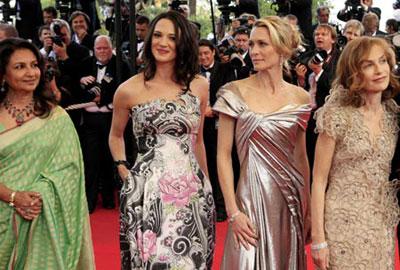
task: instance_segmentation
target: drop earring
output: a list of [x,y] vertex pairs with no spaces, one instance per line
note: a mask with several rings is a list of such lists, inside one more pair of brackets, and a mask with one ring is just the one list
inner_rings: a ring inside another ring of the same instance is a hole
[[1,84],[0,91],[0,93],[4,93],[6,91],[5,84],[5,80],[3,80]]

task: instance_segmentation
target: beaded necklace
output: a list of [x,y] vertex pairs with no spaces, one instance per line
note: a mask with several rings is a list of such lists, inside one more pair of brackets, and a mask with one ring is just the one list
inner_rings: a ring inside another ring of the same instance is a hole
[[25,119],[32,115],[34,112],[34,104],[33,100],[27,105],[23,108],[22,109],[18,108],[13,104],[11,103],[9,99],[6,99],[3,104],[8,113],[11,117],[15,119],[17,126],[21,126],[26,120]]

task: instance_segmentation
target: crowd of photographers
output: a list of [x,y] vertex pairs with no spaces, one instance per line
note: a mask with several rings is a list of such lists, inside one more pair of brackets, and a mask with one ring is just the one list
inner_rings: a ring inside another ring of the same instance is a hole
[[[117,64],[112,41],[115,36],[113,30],[114,21],[112,16],[105,19],[105,27],[109,32],[109,36],[95,34],[97,15],[89,10],[90,16],[81,9],[74,11],[65,19],[58,18],[58,10],[54,7],[47,7],[40,11],[40,24],[29,25],[35,28],[37,35],[33,36],[31,32],[19,31],[12,25],[5,23],[0,24],[0,39],[18,36],[28,39],[37,44],[42,54],[47,60],[47,78],[49,82],[55,80],[56,88],[54,92],[63,107],[67,109],[74,123],[80,137],[84,156],[87,194],[90,213],[96,208],[98,192],[102,194],[102,201],[105,208],[115,208],[113,166],[108,144],[108,135],[111,123],[113,95],[119,84],[133,74],[127,61],[122,61],[120,80],[117,80]],[[311,26],[312,38],[307,38],[308,34],[304,33],[305,41],[285,67],[284,77],[287,81],[300,86],[309,91],[311,104],[316,109],[322,106],[329,91],[341,50],[352,40],[363,35],[375,36],[387,39],[400,53],[400,36],[398,32],[398,22],[394,19],[388,19],[385,32],[379,30],[380,10],[373,6],[372,0],[347,0],[344,7],[338,14],[338,19],[346,22],[343,28],[330,23],[330,9],[325,6],[318,7],[316,15],[317,23]],[[211,108],[216,100],[216,92],[220,87],[228,82],[248,77],[254,72],[249,53],[249,39],[252,26],[257,18],[254,14],[245,13],[233,19],[227,24],[226,19],[217,24],[217,46],[211,40],[203,39],[199,40],[199,50],[200,74],[210,82],[210,104],[207,111],[204,129],[208,166],[216,203],[218,221],[226,220],[226,216],[222,194],[219,188],[216,166],[216,152],[218,116],[213,113]],[[136,21],[137,55],[135,62],[137,69],[141,68],[143,61],[141,57],[143,45],[150,22],[149,17],[138,15]],[[123,59],[130,61],[129,22],[127,11],[123,9],[122,34],[122,50],[126,57]],[[308,128],[307,144],[310,161],[314,160],[313,155],[316,138],[314,132],[315,124],[312,116]],[[287,20],[300,30],[298,18],[293,14],[286,14]],[[179,5],[176,9],[188,16],[189,12],[187,5]],[[234,168],[239,169],[237,158],[233,150]],[[399,0],[392,7],[400,7]],[[128,139],[127,144],[132,143],[133,139]],[[239,172],[235,171],[236,179]]]

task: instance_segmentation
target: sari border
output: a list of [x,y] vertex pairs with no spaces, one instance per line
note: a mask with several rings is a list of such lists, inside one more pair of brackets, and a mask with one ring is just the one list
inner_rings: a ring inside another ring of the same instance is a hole
[[53,108],[48,117],[44,118],[36,117],[27,122],[20,126],[18,126],[0,133],[0,151],[11,145],[15,143],[19,140],[33,132],[34,132],[40,129],[51,120],[53,120],[61,116],[66,115],[66,113],[61,107],[57,106]]

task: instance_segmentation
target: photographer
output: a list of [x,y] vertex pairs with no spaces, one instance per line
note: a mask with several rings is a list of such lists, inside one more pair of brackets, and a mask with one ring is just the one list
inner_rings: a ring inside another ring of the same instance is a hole
[[[337,61],[339,57],[339,52],[335,47],[337,35],[335,28],[327,24],[319,24],[314,33],[314,42],[316,47],[315,51],[308,52],[302,57],[311,59],[307,61],[308,67],[300,63],[296,65],[295,69],[298,80],[298,84],[309,91],[313,108],[313,112],[324,104],[326,96],[328,95],[331,88],[331,83],[334,77]],[[315,126],[315,120],[311,116],[307,128],[307,151],[310,164],[310,169],[312,169],[313,165],[315,144],[317,137],[314,132]],[[322,55],[324,59],[319,63]]]
[[346,42],[349,42],[364,35],[364,27],[360,21],[353,19],[348,21],[347,22],[344,27],[342,33],[345,38],[346,36]]
[[237,79],[241,79],[245,78],[249,76],[253,69],[253,64],[250,57],[249,52],[249,40],[250,30],[246,27],[239,27],[233,35],[234,43],[237,50],[235,53],[230,54],[230,62],[235,59],[237,63],[240,59],[243,65],[234,65],[238,69],[237,75]]
[[345,3],[345,7],[337,13],[337,18],[342,21],[346,22],[351,19],[355,19],[361,21],[362,21],[363,17],[365,14],[370,12],[374,13],[380,18],[381,13],[380,9],[376,7],[372,7],[373,3],[373,0],[346,0]]
[[[61,75],[57,83],[58,86],[67,89],[69,94],[68,95],[64,93],[59,104],[64,107],[81,102],[82,92],[79,86],[79,78],[81,77],[79,72],[82,66],[82,60],[89,56],[89,51],[87,48],[76,43],[71,40],[71,33],[69,25],[67,22],[61,19],[55,19],[50,27],[52,33],[53,49]],[[79,129],[81,122],[81,115],[79,111],[75,110],[76,111],[68,111],[68,112],[76,127],[79,134]]]
[[72,35],[72,40],[78,44],[79,44],[86,47],[87,48],[92,52],[93,52],[94,41],[95,37],[92,34],[90,30],[90,19],[88,15],[81,11],[74,11],[71,15],[69,19],[73,34]]
[[[95,209],[97,201],[99,186],[101,189],[103,208],[110,209],[115,207],[113,191],[114,188],[113,163],[108,144],[108,135],[110,130],[112,117],[112,103],[114,94],[120,83],[116,77],[116,58],[113,54],[113,50],[111,41],[109,36],[101,35],[96,38],[94,46],[94,56],[85,59],[82,65],[85,68],[82,70],[80,82],[84,90],[82,101],[93,101],[97,104],[85,108],[83,112],[83,125],[82,129],[83,139],[82,145],[85,164],[86,190],[89,212],[92,213]],[[129,68],[127,63],[123,62],[122,73],[122,81],[128,79],[129,75]]]
[[369,36],[374,36],[383,37],[387,34],[384,32],[379,30],[379,17],[374,13],[366,13],[362,19],[362,23],[364,27],[364,35]]

